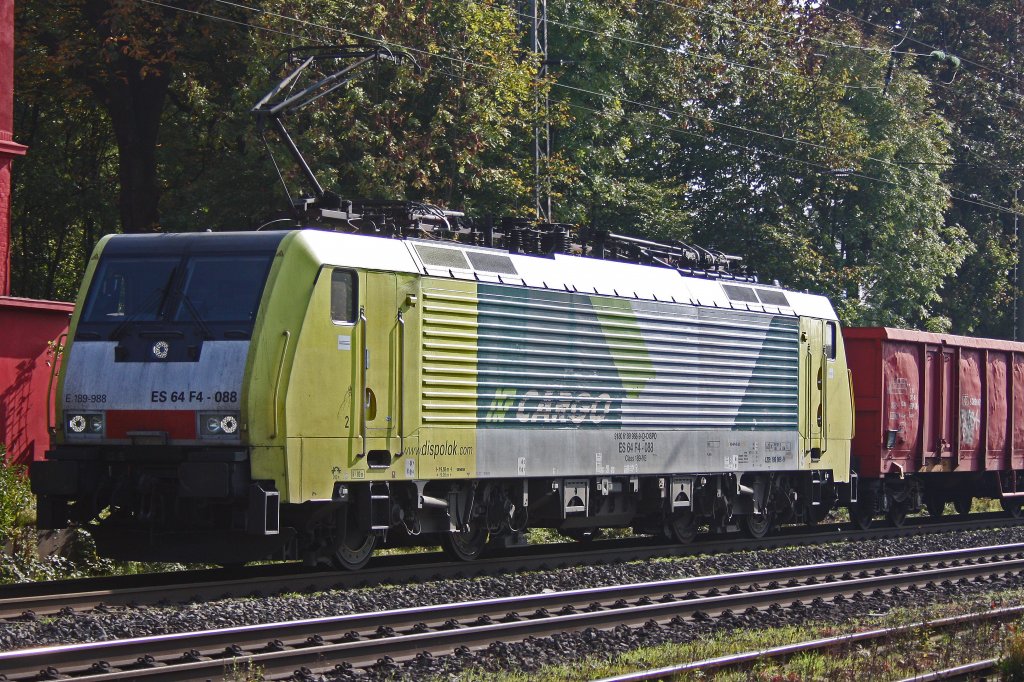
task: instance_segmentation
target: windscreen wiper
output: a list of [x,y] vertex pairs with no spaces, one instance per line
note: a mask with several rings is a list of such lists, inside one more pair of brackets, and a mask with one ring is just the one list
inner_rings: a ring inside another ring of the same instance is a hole
[[170,292],[171,286],[174,280],[177,271],[177,267],[171,269],[171,272],[164,286],[153,291],[149,297],[145,300],[141,306],[119,324],[110,334],[109,339],[114,340],[118,340],[123,332],[134,322],[139,315],[151,309],[153,303],[157,303],[155,318],[159,319]]
[[214,340],[214,335],[193,304],[187,294],[183,292],[181,295],[181,301],[200,329],[205,340]]

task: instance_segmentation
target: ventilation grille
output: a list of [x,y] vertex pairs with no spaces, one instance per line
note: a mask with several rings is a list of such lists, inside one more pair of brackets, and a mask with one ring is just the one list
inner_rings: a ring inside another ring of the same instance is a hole
[[789,307],[790,305],[786,296],[782,291],[762,289],[755,289],[756,292],[762,303],[769,305],[784,307]]
[[479,271],[503,274],[514,275],[518,274],[516,269],[510,258],[506,255],[491,253],[470,251],[466,253],[474,269]]
[[461,250],[424,245],[416,245],[415,248],[417,253],[424,264],[431,267],[454,268],[465,270],[469,270],[470,266]]
[[728,296],[731,300],[749,303],[759,303],[758,299],[754,292],[750,287],[746,287],[723,284],[723,288]]
[[753,289],[749,287],[723,284],[723,288],[730,299],[730,300],[748,303],[763,303],[761,304],[783,307],[790,307],[788,300],[783,291],[764,289]]

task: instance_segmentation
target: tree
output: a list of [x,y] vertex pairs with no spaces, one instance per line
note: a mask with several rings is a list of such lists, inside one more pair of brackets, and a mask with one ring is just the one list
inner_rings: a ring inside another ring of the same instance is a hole
[[126,232],[144,232],[158,229],[160,186],[157,167],[158,134],[174,66],[183,42],[202,32],[192,32],[190,25],[180,21],[168,22],[154,6],[132,0],[73,0],[69,2],[39,2],[21,13],[21,35],[31,46],[42,46],[54,77],[87,88],[108,117],[118,147],[119,209],[122,230]]
[[[46,255],[67,250],[63,225],[70,221],[74,241],[90,245],[99,225],[110,224],[102,178],[110,178],[116,151],[123,229],[205,229],[252,229],[285,203],[276,174],[252,128],[249,108],[276,78],[272,66],[288,46],[362,40],[413,53],[423,71],[384,64],[356,75],[350,84],[292,116],[288,124],[328,188],[348,197],[414,199],[477,213],[533,215],[532,128],[546,116],[534,103],[549,91],[555,150],[543,171],[555,197],[555,220],[695,243],[741,255],[763,278],[829,294],[846,322],[964,330],[1005,329],[1006,314],[994,309],[1008,298],[1006,220],[987,205],[1006,202],[1020,145],[1019,125],[1007,132],[1010,81],[1003,76],[959,90],[948,65],[891,51],[895,36],[831,9],[861,7],[846,0],[818,7],[806,3],[550,0],[550,57],[562,60],[548,82],[537,82],[538,59],[526,50],[522,18],[509,3],[492,0],[397,0],[386,5],[340,0],[271,0],[257,10],[213,0],[187,7],[211,18],[135,0],[80,0],[62,4],[44,0],[22,11],[20,72],[19,117],[41,121],[33,155],[19,166],[24,187],[45,183],[50,138],[61,136],[86,152],[73,165],[56,163],[56,184],[74,198],[66,212],[30,194],[15,206],[25,218],[19,249],[37,255],[14,281],[46,290],[59,263],[79,269],[85,256]],[[944,47],[998,42],[955,31],[937,10],[914,26],[937,27]],[[894,30],[907,28],[884,8],[865,3],[861,14]],[[302,178],[280,153],[287,186],[299,192]],[[972,314],[967,300],[980,294],[990,312]],[[999,48],[1010,59],[1016,34],[1006,30]],[[989,152],[1002,154],[1006,167],[990,162]]]
[[[1021,5],[1011,0],[959,2],[954,9],[942,3],[921,4],[905,0],[887,3],[859,0],[833,0],[826,4],[830,16],[849,17],[879,46],[901,44],[894,61],[893,82],[924,75],[933,85],[935,107],[951,124],[948,136],[953,156],[939,170],[955,201],[946,213],[946,224],[964,226],[973,250],[957,271],[946,277],[942,291],[941,311],[951,319],[953,331],[1007,337],[1012,335],[1012,300],[1016,295],[1008,273],[1019,258],[1018,245],[1013,242],[1013,215],[998,208],[1012,206],[1016,190],[1023,189],[1021,170],[1024,159],[1024,92],[1021,88]],[[960,62],[957,68],[929,57],[935,49],[956,57]]]
[[569,86],[568,107],[574,120],[561,138],[563,155],[572,169],[559,210],[579,221],[595,220],[603,227],[691,241],[739,255],[759,275],[799,288],[811,287],[832,297],[845,321],[943,327],[934,310],[944,278],[953,272],[966,253],[961,230],[942,219],[949,199],[938,170],[947,159],[946,123],[932,112],[927,80],[907,77],[883,94],[886,52],[838,47],[847,42],[859,47],[864,37],[855,29],[827,21],[802,5],[769,5],[751,2],[600,4],[565,1],[552,10],[575,19],[557,22],[560,54],[574,61],[561,83]]

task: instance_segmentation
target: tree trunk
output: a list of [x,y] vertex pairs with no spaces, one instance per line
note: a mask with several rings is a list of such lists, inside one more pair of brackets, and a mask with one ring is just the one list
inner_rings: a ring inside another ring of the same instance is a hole
[[139,76],[139,64],[133,69],[126,69],[119,75],[115,73],[98,93],[110,116],[118,147],[120,191],[119,205],[122,227],[125,233],[153,232],[159,230],[159,207],[160,191],[156,155],[159,126],[170,80],[169,69],[164,69],[158,74],[151,73],[144,77]]
[[[159,231],[159,206],[160,190],[156,155],[158,132],[171,78],[170,65],[159,61],[144,61],[129,55],[127,49],[123,47],[112,55],[108,49],[99,51],[109,59],[105,67],[87,74],[84,79],[109,114],[118,148],[120,191],[119,207],[123,232],[128,233]],[[81,9],[84,18],[93,29],[100,45],[105,46],[122,38],[111,27],[117,12],[134,11],[131,6],[119,7],[110,0],[86,0]]]

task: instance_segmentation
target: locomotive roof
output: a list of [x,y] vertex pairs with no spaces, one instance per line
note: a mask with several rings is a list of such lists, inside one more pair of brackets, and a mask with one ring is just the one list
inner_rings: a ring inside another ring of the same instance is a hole
[[412,239],[396,240],[315,230],[301,230],[296,238],[305,242],[318,259],[325,264],[402,272],[457,279],[523,286],[575,293],[603,295],[642,300],[683,303],[701,306],[836,320],[834,309],[826,297],[759,283],[710,279],[687,276],[672,268],[643,265],[561,254],[546,257],[511,253],[504,250],[462,245],[454,242]]
[[236,253],[243,251],[275,250],[290,235],[304,244],[318,261],[325,264],[521,286],[576,293],[653,301],[684,303],[692,305],[824,319],[837,319],[831,303],[823,296],[789,290],[766,284],[688,276],[672,268],[637,264],[561,254],[550,256],[512,254],[505,250],[462,245],[454,242],[414,239],[398,240],[312,229],[288,231],[217,233],[174,233],[135,235],[115,235],[105,240],[102,252],[128,255],[155,252],[182,254],[195,251]]
[[106,239],[103,248],[103,253],[122,255],[150,254],[156,251],[169,255],[178,255],[194,251],[211,252],[274,251],[288,233],[279,231],[277,232],[243,232],[221,233],[204,232],[190,233],[164,233],[113,235]]

